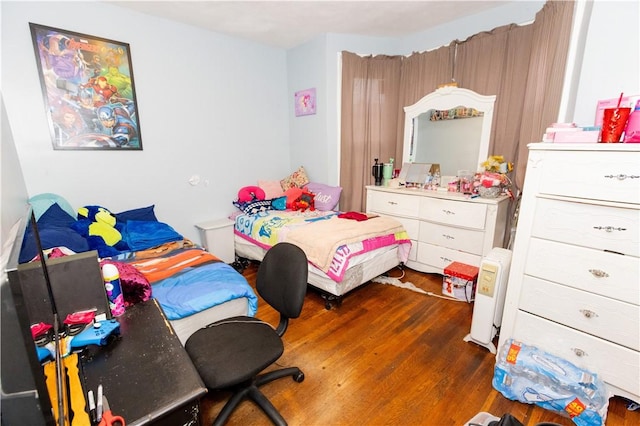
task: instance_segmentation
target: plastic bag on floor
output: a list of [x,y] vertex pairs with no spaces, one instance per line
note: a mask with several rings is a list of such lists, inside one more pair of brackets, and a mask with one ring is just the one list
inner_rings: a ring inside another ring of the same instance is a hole
[[536,405],[569,417],[579,426],[597,426],[604,425],[608,407],[609,395],[605,384],[594,374],[579,368],[567,361],[536,348],[510,339],[500,349],[494,372],[493,387],[509,399]]

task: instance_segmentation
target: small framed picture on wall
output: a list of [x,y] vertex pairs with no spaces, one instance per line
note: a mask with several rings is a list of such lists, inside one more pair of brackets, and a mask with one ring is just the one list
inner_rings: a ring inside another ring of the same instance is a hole
[[316,113],[316,88],[311,88],[295,92],[295,115],[298,116],[311,115]]

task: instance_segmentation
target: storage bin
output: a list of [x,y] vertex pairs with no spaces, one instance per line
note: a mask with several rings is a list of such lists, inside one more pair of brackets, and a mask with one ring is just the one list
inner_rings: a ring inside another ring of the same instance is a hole
[[443,283],[442,293],[444,295],[465,301],[470,302],[474,300],[476,284],[479,271],[478,267],[458,262],[453,262],[444,268]]

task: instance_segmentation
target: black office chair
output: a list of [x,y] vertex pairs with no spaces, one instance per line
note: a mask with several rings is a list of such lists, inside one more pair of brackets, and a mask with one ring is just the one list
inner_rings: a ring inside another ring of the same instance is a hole
[[287,329],[289,318],[297,318],[301,312],[307,287],[308,269],[307,257],[299,247],[289,243],[279,243],[268,250],[258,270],[256,281],[256,288],[261,297],[281,314],[279,324],[275,331],[272,326],[256,318],[243,316],[221,320],[197,331],[187,339],[185,347],[207,388],[211,390],[233,391],[234,393],[214,421],[214,425],[223,425],[237,405],[245,398],[250,398],[263,410],[276,425],[287,425],[286,421],[257,387],[286,376],[291,376],[297,382],[304,381],[304,374],[297,366],[258,374],[279,359],[283,352],[284,346],[281,338]]

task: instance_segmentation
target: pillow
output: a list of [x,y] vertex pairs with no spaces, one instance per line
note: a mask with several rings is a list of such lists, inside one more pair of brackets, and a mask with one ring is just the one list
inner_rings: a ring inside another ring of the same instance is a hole
[[[88,241],[76,231],[70,228],[51,225],[43,229],[39,228],[39,234],[43,250],[58,247],[65,247],[77,253],[89,251],[90,247]],[[24,237],[23,243],[19,257],[19,263],[26,263],[33,259],[38,253],[37,244],[33,235],[32,230],[28,230]]]
[[250,202],[243,208],[243,212],[248,215],[251,215],[267,211],[272,209],[272,200],[255,200],[257,201]]
[[154,210],[154,205],[151,206],[129,210],[115,214],[116,220],[122,222],[126,222],[130,220],[145,221],[152,221],[156,222],[158,221],[155,215]]
[[320,183],[311,182],[305,187],[310,191],[315,194],[314,200],[315,208],[321,211],[329,211],[334,209],[337,205],[341,194],[342,188],[339,186],[331,186]]
[[266,199],[264,190],[257,186],[245,186],[239,190],[238,195],[238,202],[243,203],[250,202],[254,200],[262,200]]
[[271,205],[272,209],[277,210],[286,210],[286,206],[287,198],[286,196],[280,196],[282,197],[275,198],[271,200]]
[[75,217],[71,215],[58,204],[54,203],[43,213],[42,213],[37,221],[39,228],[50,227],[48,226],[68,227],[76,221]]
[[304,191],[300,188],[296,187],[288,188],[285,192],[286,201],[286,205],[290,205],[296,201],[298,199],[299,199],[303,192]]
[[52,204],[57,204],[72,217],[76,217],[76,212],[66,200],[62,197],[56,194],[50,193],[42,193],[32,197],[28,200],[33,209],[37,221],[40,217]]
[[258,186],[264,191],[265,195],[265,199],[274,199],[283,196],[283,190],[280,181],[276,180],[269,181],[265,180],[258,180]]
[[281,186],[283,191],[285,191],[290,188],[295,187],[300,188],[309,183],[309,179],[308,178],[305,170],[303,166],[300,166],[297,170],[287,177],[280,181]]

